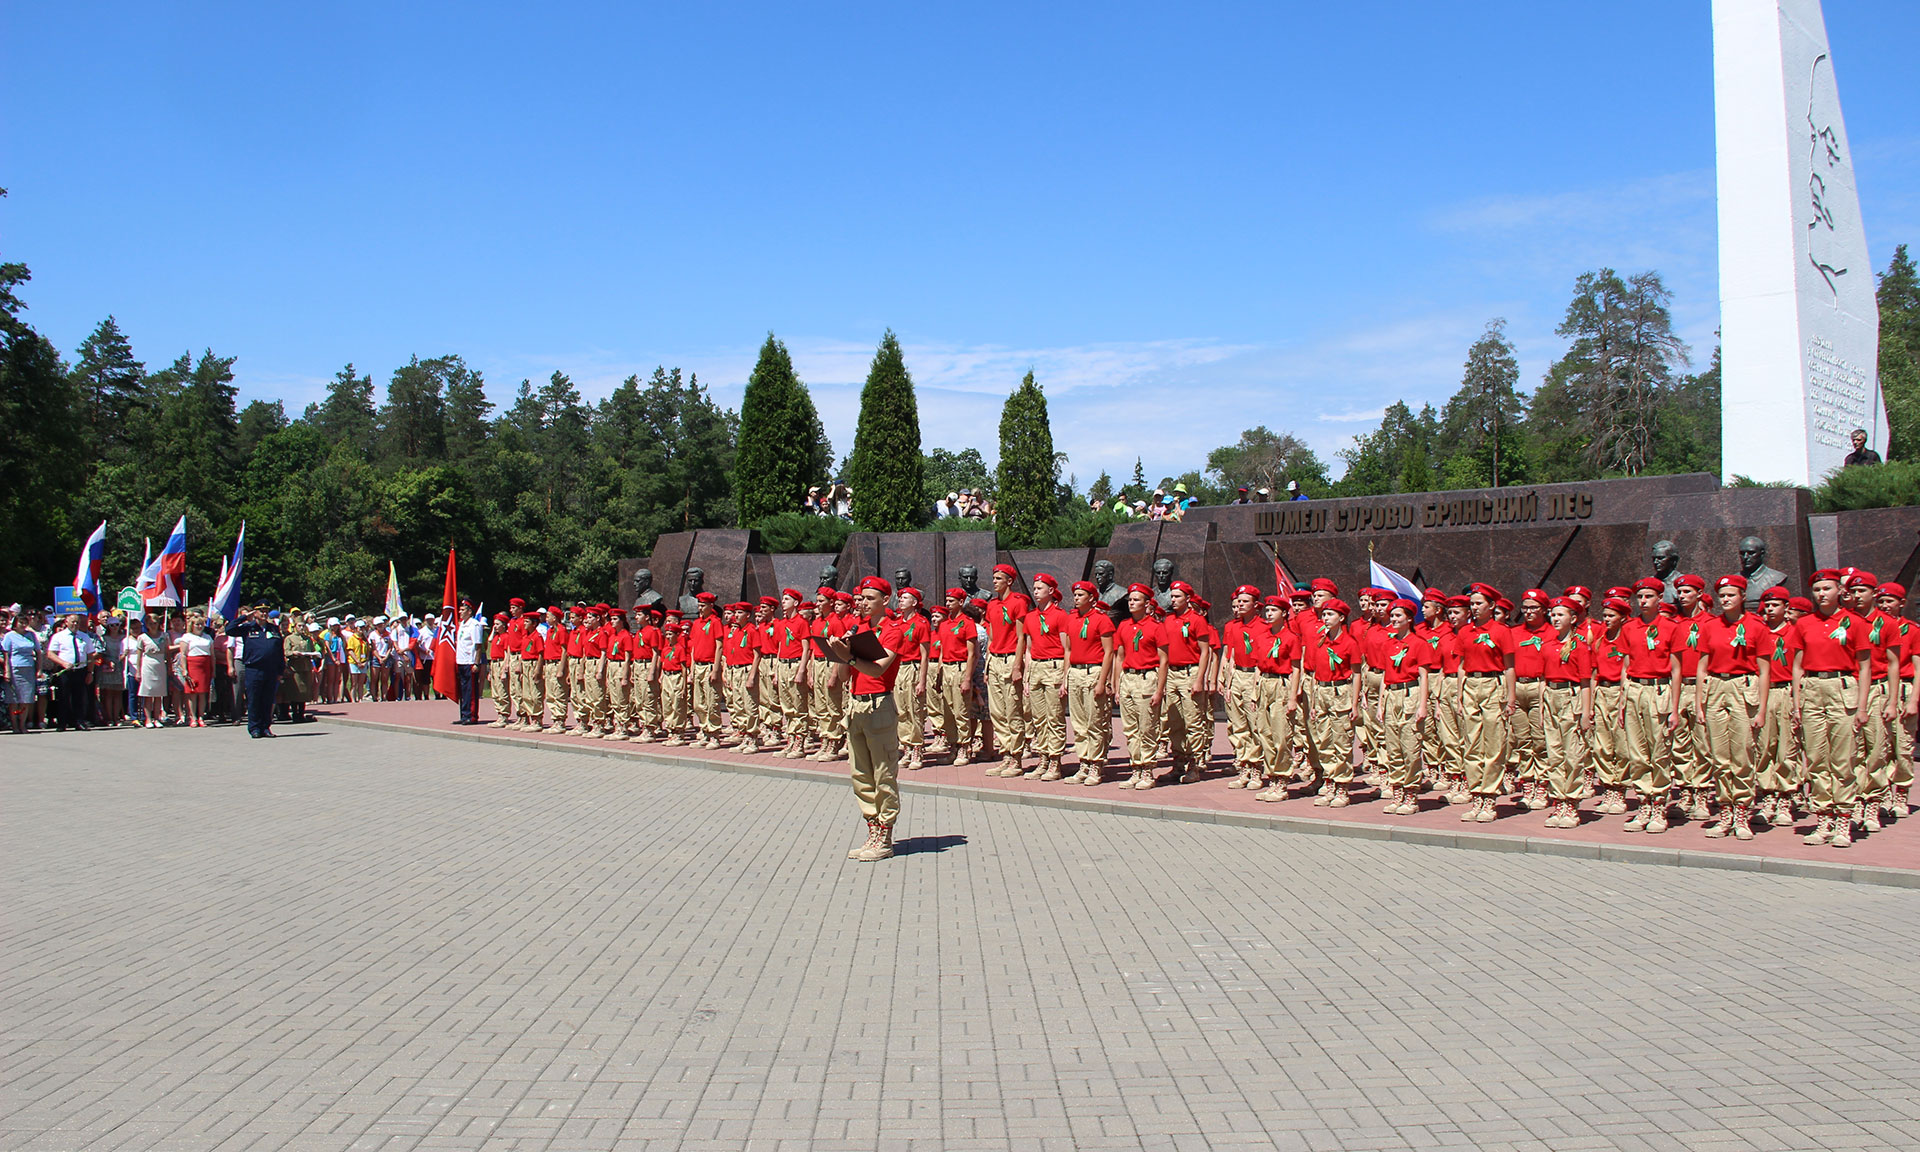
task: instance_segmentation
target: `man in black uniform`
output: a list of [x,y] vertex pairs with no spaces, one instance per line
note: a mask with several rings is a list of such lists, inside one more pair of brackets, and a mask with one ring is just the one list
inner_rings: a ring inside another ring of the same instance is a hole
[[250,738],[274,737],[270,729],[278,687],[285,663],[282,637],[275,624],[268,620],[266,604],[257,604],[250,610],[248,619],[235,629],[233,634],[242,640],[241,661],[247,708],[247,725]]

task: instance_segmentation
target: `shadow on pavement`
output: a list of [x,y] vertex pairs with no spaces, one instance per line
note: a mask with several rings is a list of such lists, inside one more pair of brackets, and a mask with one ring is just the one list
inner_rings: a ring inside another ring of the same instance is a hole
[[966,844],[967,837],[960,834],[950,834],[939,836],[915,837],[896,840],[894,844],[895,856],[915,854],[944,852],[950,848]]

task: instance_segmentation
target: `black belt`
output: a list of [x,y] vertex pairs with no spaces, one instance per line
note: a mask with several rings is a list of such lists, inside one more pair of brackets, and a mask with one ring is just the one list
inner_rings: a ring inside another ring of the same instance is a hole
[[1503,675],[1503,672],[1490,672],[1468,671],[1463,674],[1470,678],[1475,678],[1498,677]]
[[1516,676],[1516,683],[1535,683],[1546,679],[1541,676]]
[[1887,681],[1887,674],[1882,674],[1871,677],[1873,683],[1881,683]]
[[1133,669],[1122,667],[1123,674],[1143,676],[1152,675],[1157,669]]
[[942,665],[957,666],[968,664],[970,662],[964,658],[959,660],[941,660]]
[[1664,684],[1669,683],[1669,677],[1642,677],[1634,676],[1629,678],[1632,682],[1640,684]]
[[1284,679],[1288,674],[1286,673],[1261,671],[1260,675],[1264,678],[1275,679]]
[[1803,677],[1809,677],[1825,679],[1856,675],[1853,671],[1846,670],[1802,670]]
[[1417,680],[1397,683],[1389,683],[1383,684],[1383,689],[1390,691],[1407,691],[1416,688],[1418,684]]
[[1175,671],[1191,669],[1198,667],[1198,662],[1176,664],[1170,662],[1168,666],[1170,671]]
[[1065,657],[1039,658],[1029,657],[1029,662],[1037,664],[1048,664],[1062,661]]
[[1708,673],[1708,675],[1717,680],[1730,680],[1747,678],[1758,674],[1756,673]]
[[1346,684],[1351,683],[1352,677],[1329,679],[1325,679],[1315,676],[1314,678],[1316,682],[1324,685],[1339,684]]
[[881,692],[861,693],[856,693],[852,694],[852,698],[856,700],[866,700],[890,698],[892,694],[890,691],[879,691]]
[[1580,687],[1580,682],[1575,680],[1557,680],[1547,679],[1545,687],[1550,690],[1573,690]]
[[786,658],[776,657],[779,662],[789,664],[797,664],[803,661],[801,657]]
[[1074,668],[1097,668],[1102,666],[1106,662],[1102,661],[1096,661],[1092,662],[1072,662],[1070,666]]

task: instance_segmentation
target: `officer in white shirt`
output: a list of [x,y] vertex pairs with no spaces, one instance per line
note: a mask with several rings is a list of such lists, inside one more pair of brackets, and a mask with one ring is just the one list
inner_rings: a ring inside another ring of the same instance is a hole
[[477,717],[477,693],[485,660],[484,621],[474,616],[474,607],[471,601],[462,600],[458,607],[458,624],[454,639],[454,645],[460,715],[457,724],[472,725],[480,723]]
[[57,731],[65,731],[70,727],[80,731],[90,730],[92,666],[94,657],[100,648],[99,640],[86,628],[86,618],[79,614],[71,614],[66,618],[65,627],[52,633],[46,647],[47,656],[54,669],[52,685],[57,695],[55,702]]

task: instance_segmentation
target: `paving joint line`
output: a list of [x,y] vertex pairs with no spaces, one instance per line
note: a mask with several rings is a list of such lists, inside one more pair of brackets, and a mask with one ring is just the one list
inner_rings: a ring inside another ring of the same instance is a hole
[[[1649,865],[1727,870],[1920,890],[1920,871],[1646,846],[1604,844],[1482,832],[1462,832],[1316,819],[1277,813],[1268,815],[1060,795],[1033,794],[900,778],[901,794],[939,795],[985,802],[1043,807],[1295,833],[1490,852],[1515,853]],[[602,747],[499,733],[454,731],[319,714],[318,722],[597,757],[844,785],[844,778],[828,771],[748,762],[719,761],[688,754],[622,746]]]

